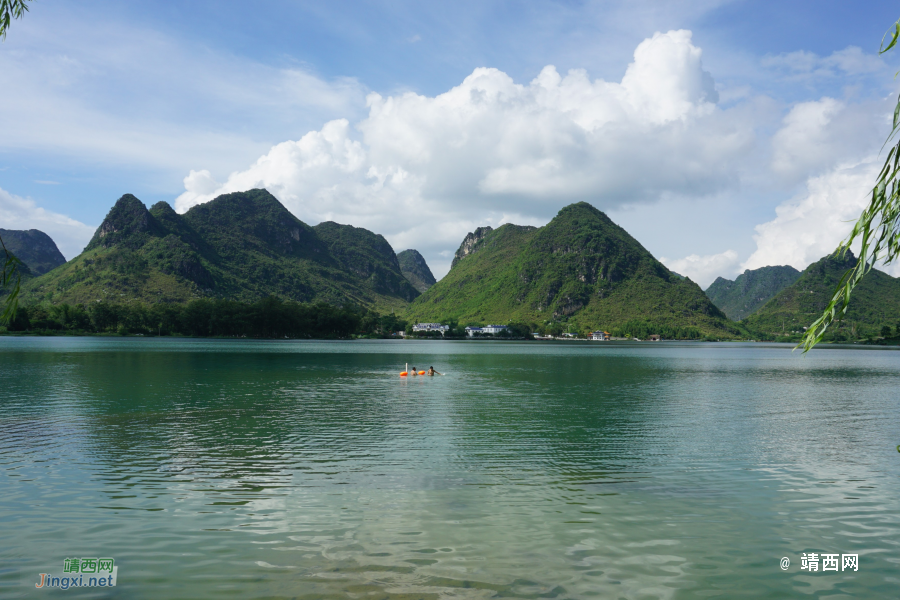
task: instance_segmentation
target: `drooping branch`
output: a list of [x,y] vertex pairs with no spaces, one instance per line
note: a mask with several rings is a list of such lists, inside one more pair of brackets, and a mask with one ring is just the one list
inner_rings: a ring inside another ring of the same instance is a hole
[[20,19],[29,9],[27,3],[33,0],[0,0],[0,39],[5,39],[9,27],[12,19]]
[[[872,190],[869,204],[863,211],[850,234],[838,247],[835,254],[843,257],[852,244],[859,241],[860,245],[859,258],[855,266],[848,270],[843,276],[821,316],[809,326],[800,346],[805,354],[821,341],[828,327],[846,315],[853,290],[876,263],[890,264],[900,257],[900,141],[895,140],[900,129],[900,96],[893,113],[893,124],[884,146],[894,143],[888,153],[883,167]],[[883,38],[878,54],[883,54],[894,48],[900,39],[900,19]]]

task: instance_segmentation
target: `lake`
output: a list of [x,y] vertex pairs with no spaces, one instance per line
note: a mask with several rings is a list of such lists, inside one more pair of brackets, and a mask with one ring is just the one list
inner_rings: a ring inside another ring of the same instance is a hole
[[[900,570],[900,351],[882,348],[819,347],[806,357],[777,344],[373,341],[254,341],[118,338],[0,338],[0,357],[0,598],[35,597],[41,572],[63,577],[65,558],[113,557],[117,569],[116,588],[71,588],[53,595],[106,598],[303,598],[416,599],[463,598],[896,598]],[[823,571],[824,553],[858,557],[858,570]],[[400,379],[405,363],[435,368],[445,376]],[[803,554],[818,553],[817,572],[801,569]]]

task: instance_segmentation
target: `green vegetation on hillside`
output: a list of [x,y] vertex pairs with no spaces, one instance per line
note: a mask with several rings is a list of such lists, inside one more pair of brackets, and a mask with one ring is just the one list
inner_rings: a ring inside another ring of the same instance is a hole
[[388,296],[394,296],[410,302],[420,294],[402,273],[398,257],[383,236],[364,229],[328,221],[319,224],[312,228],[342,268],[354,274],[369,287],[378,293]]
[[76,304],[103,301],[157,303],[183,303],[193,299],[207,297],[251,302],[270,296],[302,302],[324,302],[335,305],[354,304],[387,311],[403,309],[418,293],[403,277],[395,256],[383,237],[358,228],[331,223],[323,224],[318,230],[298,220],[265,189],[224,195],[179,215],[165,202],[156,203],[150,211],[133,195],[124,195],[113,207],[82,254],[66,264],[23,285],[23,301],[34,304],[43,302]]
[[746,270],[733,281],[720,277],[707,288],[706,293],[713,303],[724,312],[729,319],[739,321],[751,314],[782,290],[793,283],[800,276],[800,272],[790,266],[768,266],[753,270]]
[[427,264],[424,258],[417,250],[411,249],[407,249],[396,255],[398,259],[401,271],[406,278],[420,293],[424,293],[429,288],[436,283],[436,279]]
[[[776,339],[781,338],[797,341],[804,333],[804,329],[827,305],[834,289],[845,272],[855,266],[857,259],[849,252],[844,256],[834,255],[826,257],[806,268],[794,283],[780,292],[761,308],[742,322],[747,329],[762,339]],[[854,292],[854,301],[842,320],[834,323],[827,331],[823,341],[848,341],[880,336],[882,327],[893,327],[900,319],[900,280],[874,269],[863,279]]]
[[495,230],[480,229],[482,235],[469,234],[457,254],[458,259],[447,275],[412,304],[405,314],[410,321],[431,321],[455,319],[462,323],[506,323],[510,321],[531,323],[542,331],[560,329],[583,333],[599,327],[610,331],[636,319],[649,322],[651,326],[692,337],[695,330],[704,336],[727,338],[741,335],[740,328],[729,322],[695,283],[672,274],[623,229],[594,207],[584,202],[564,207],[552,221],[542,228],[505,225]]

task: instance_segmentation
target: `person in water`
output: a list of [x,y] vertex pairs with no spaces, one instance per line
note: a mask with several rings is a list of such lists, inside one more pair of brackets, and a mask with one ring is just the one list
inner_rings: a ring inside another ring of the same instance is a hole
[[435,371],[433,366],[431,366],[428,371],[427,374],[428,376],[441,375],[443,375],[442,374],[436,371]]
[[409,372],[409,374],[413,376],[417,376],[418,374],[417,368],[414,365]]

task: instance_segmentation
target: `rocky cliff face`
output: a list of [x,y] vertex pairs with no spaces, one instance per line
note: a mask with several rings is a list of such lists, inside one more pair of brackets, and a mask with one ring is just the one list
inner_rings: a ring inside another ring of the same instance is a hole
[[459,261],[477,251],[479,245],[489,233],[493,231],[493,227],[488,226],[477,228],[474,232],[470,232],[464,239],[456,253],[451,265],[451,269],[457,265]]
[[0,229],[0,235],[7,249],[26,265],[30,274],[37,276],[41,275],[67,262],[54,242],[48,235],[41,231],[33,229],[29,230],[14,230]]

